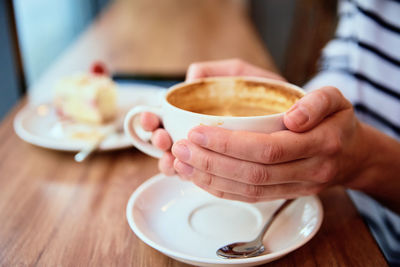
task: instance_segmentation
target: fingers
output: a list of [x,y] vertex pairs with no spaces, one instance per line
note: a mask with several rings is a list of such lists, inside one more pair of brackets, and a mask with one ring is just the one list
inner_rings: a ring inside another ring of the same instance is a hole
[[183,176],[192,177],[202,177],[206,174],[226,178],[241,183],[255,185],[270,185],[294,182],[303,181],[318,181],[321,179],[318,172],[314,170],[319,163],[314,159],[308,159],[279,164],[269,165],[260,164],[241,160],[229,157],[200,147],[186,140],[182,140],[173,145],[172,152],[177,159],[174,166],[178,173]]
[[166,152],[162,155],[164,156],[159,160],[158,164],[159,170],[163,173],[168,176],[171,176],[176,174],[173,164],[174,164],[175,157],[173,156],[171,152]]
[[173,164],[175,158],[169,150],[171,149],[172,144],[172,140],[166,130],[159,128],[161,124],[160,120],[157,116],[153,114],[148,112],[141,113],[140,120],[141,124],[144,130],[153,132],[151,139],[152,144],[165,152],[162,157],[158,162],[158,166],[161,172],[168,176],[171,176],[176,174]]
[[176,142],[172,149],[173,154],[177,157],[174,161],[174,168],[179,175],[186,180],[190,180],[200,187],[212,194],[218,197],[242,201],[251,202],[263,201],[284,198],[293,198],[305,195],[315,194],[322,190],[327,183],[320,180],[325,171],[321,166],[321,172],[316,171],[321,164],[313,159],[301,160],[288,163],[272,165],[265,165],[248,162],[228,157],[200,147],[186,140]]
[[332,114],[352,107],[348,100],[343,97],[339,90],[333,87],[323,87],[322,89],[311,92],[298,101],[289,111],[287,111],[284,117],[284,124],[289,130],[297,132],[303,132],[311,129],[323,120],[323,119]]
[[158,148],[164,151],[167,151],[171,149],[172,144],[172,140],[167,131],[163,129],[159,128],[153,132],[151,139],[152,144]]
[[255,76],[264,77],[281,80],[285,79],[278,74],[277,74],[258,67],[257,67],[239,59],[230,59],[228,60],[212,61],[200,62],[191,64],[188,69],[186,77],[186,81],[191,81],[200,78],[219,76]]
[[169,151],[172,145],[172,140],[167,131],[161,128],[159,128],[161,124],[161,122],[159,118],[155,114],[148,112],[143,112],[140,117],[140,121],[142,126],[145,131],[152,131],[153,133],[151,139],[153,145],[160,149],[164,151]]
[[[179,171],[177,172],[186,179],[191,181],[201,188],[218,197],[223,198],[249,202],[254,202],[263,201],[286,198],[291,198],[318,193],[323,187],[315,183],[292,183],[262,186],[242,183],[207,173],[200,172],[189,176],[180,174]],[[178,160],[175,160],[175,167],[178,171],[183,163]]]
[[219,198],[223,198],[223,199],[240,201],[245,202],[254,203],[258,201],[262,201],[259,199],[251,199],[247,197],[236,194],[229,193],[221,191],[216,190],[205,185],[194,181],[194,185],[195,184],[202,189],[215,196]]
[[[214,178],[210,185],[209,180],[204,180],[197,179],[193,180],[194,183],[205,190],[221,198],[225,198],[249,202],[269,201],[279,199],[289,199],[307,195],[311,195],[319,191],[319,187],[314,184],[295,183],[291,184],[287,184],[264,186],[258,186],[242,184],[236,184],[230,180]],[[231,188],[231,191],[227,191]]]
[[309,157],[319,151],[321,143],[323,142],[322,138],[318,135],[312,136],[315,134],[310,132],[307,136],[287,131],[281,131],[270,134],[268,134],[240,131],[233,131],[224,129],[220,127],[198,126],[189,131],[188,137],[190,141],[200,146],[213,151],[238,159],[260,163],[267,164],[286,162]]
[[153,131],[160,127],[161,122],[159,118],[155,114],[148,112],[143,112],[140,116],[140,122],[142,126],[145,131]]

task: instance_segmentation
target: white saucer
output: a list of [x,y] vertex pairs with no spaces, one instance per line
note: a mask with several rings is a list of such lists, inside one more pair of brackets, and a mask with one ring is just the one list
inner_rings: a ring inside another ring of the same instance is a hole
[[253,204],[218,199],[190,183],[182,181],[176,177],[167,177],[160,174],[144,182],[130,197],[126,211],[127,219],[131,228],[140,239],[155,249],[179,261],[199,266],[254,266],[275,260],[287,254],[308,242],[317,232],[322,222],[323,216],[322,206],[318,198],[314,196],[299,198],[280,215],[271,227],[264,239],[264,244],[269,253],[252,258],[242,259],[221,259],[216,254],[216,250],[224,245],[238,241],[248,241],[255,237],[264,222],[283,200]]
[[[67,151],[78,151],[91,144],[89,140],[85,140],[68,137],[65,133],[65,126],[72,130],[77,129],[89,132],[93,129],[89,126],[81,124],[71,125],[66,126],[60,120],[56,114],[54,109],[51,104],[27,105],[22,109],[18,113],[14,120],[14,127],[15,131],[20,138],[27,142],[41,147],[58,150]],[[118,85],[118,100],[119,116],[117,120],[122,120],[128,110],[136,105],[159,105],[161,96],[166,91],[160,87],[148,85],[130,84]],[[122,132],[109,135],[100,145],[99,150],[111,150],[131,147],[132,145],[128,138]],[[109,131],[110,125],[97,127],[94,130],[101,133]]]

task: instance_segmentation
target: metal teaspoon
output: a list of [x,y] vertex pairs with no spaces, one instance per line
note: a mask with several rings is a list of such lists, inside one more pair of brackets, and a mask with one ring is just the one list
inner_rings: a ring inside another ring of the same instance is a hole
[[220,248],[215,253],[220,257],[227,259],[238,258],[245,258],[254,257],[259,255],[265,251],[265,248],[262,242],[264,236],[274,221],[281,212],[296,199],[290,199],[284,201],[281,205],[272,215],[267,221],[258,235],[254,240],[247,242],[237,242],[229,244]]

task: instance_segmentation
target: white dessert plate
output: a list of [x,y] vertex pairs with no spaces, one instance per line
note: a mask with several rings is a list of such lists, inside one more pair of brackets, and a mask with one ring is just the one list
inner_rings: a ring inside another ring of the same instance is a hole
[[126,112],[135,105],[159,105],[161,96],[165,91],[163,88],[155,86],[138,84],[118,84],[118,103],[119,115],[114,121],[108,125],[98,127],[81,124],[64,122],[56,115],[55,110],[52,105],[48,103],[33,105],[27,105],[19,111],[14,120],[14,129],[17,135],[26,142],[42,147],[52,149],[66,151],[79,151],[91,144],[92,140],[88,139],[71,137],[77,132],[90,136],[91,133],[98,134],[105,134],[108,136],[100,143],[99,150],[105,151],[126,148],[132,146],[131,142],[124,134],[122,130],[119,130]]
[[126,211],[128,223],[135,234],[145,243],[166,255],[182,262],[198,266],[253,266],[270,262],[284,256],[308,242],[319,230],[323,217],[322,205],[317,197],[313,196],[299,198],[280,214],[265,236],[263,241],[268,253],[253,258],[237,259],[220,259],[216,254],[217,249],[232,242],[252,240],[257,234],[265,221],[282,202],[282,200],[252,204],[216,198],[189,182],[182,181],[176,177],[168,177],[160,174],[144,182],[130,197]]

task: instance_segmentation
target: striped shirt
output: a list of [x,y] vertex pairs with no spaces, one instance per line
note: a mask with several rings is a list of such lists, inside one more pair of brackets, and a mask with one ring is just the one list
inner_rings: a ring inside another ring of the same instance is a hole
[[[339,21],[334,39],[327,44],[322,53],[320,64],[320,72],[306,85],[306,89],[313,90],[329,84],[340,89],[346,98],[352,102],[360,120],[373,126],[400,141],[400,0],[341,0],[338,7]],[[392,265],[400,265],[400,216],[383,207],[378,203],[362,193],[349,190],[350,195],[364,218],[388,261]]]
[[[335,38],[324,48],[320,62],[321,72],[306,86],[315,89],[323,85],[331,85],[338,87],[353,104],[360,119],[393,137],[400,139],[400,0],[351,0],[339,2],[339,14],[340,18]],[[326,84],[326,80],[332,83]]]

